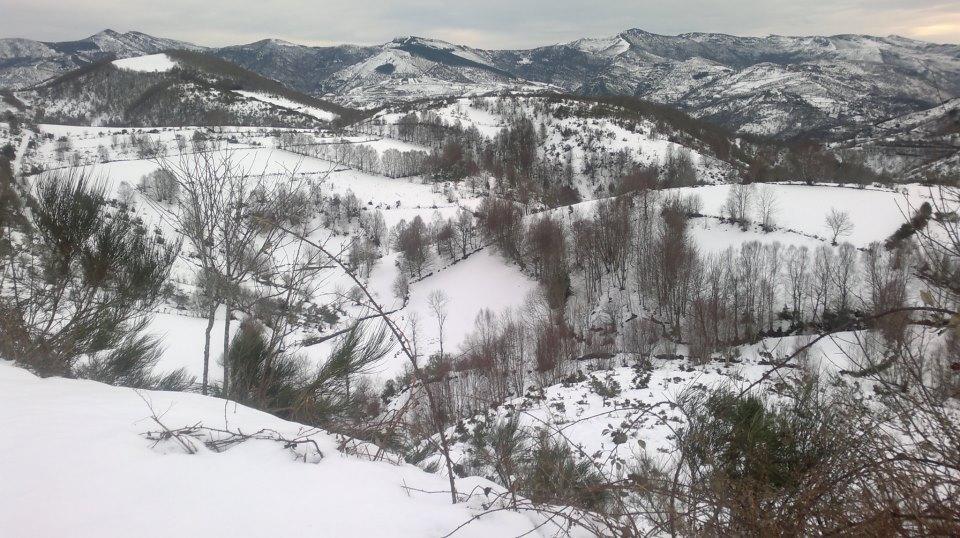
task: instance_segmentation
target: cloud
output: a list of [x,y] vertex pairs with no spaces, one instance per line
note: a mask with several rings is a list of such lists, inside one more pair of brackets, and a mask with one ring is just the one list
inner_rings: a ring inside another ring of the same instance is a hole
[[365,44],[383,43],[399,35],[429,36],[483,48],[525,48],[589,37],[610,35],[635,26],[653,32],[670,34],[697,31],[752,35],[780,34],[819,35],[842,33],[895,34],[944,42],[960,42],[960,4],[935,0],[749,0],[551,0],[272,0],[123,0],[0,0],[0,35],[50,40],[79,39],[108,27],[119,31],[132,30],[214,46],[249,42],[269,37],[309,44],[358,43]]
[[941,23],[914,27],[911,30],[912,33],[919,36],[934,36],[951,35],[960,32],[960,23]]

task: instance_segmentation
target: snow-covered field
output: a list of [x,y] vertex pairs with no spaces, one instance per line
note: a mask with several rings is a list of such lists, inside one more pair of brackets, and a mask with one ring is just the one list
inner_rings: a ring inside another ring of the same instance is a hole
[[[902,185],[897,190],[887,189],[845,187],[830,185],[768,184],[752,186],[755,200],[760,188],[772,189],[777,199],[775,225],[781,229],[829,239],[829,231],[824,222],[831,209],[847,212],[853,225],[852,233],[840,239],[850,242],[859,247],[864,247],[875,241],[882,241],[891,235],[929,196],[928,188],[918,185]],[[711,216],[725,216],[723,209],[730,187],[727,183],[690,188],[676,189],[680,194],[697,196],[702,204],[702,213]],[[730,238],[720,238],[724,242]]]
[[171,58],[166,54],[155,54],[122,59],[113,61],[113,65],[121,69],[133,71],[146,72],[165,72],[170,70],[178,65],[176,61]]
[[332,112],[315,107],[307,106],[286,98],[261,92],[257,92],[241,90],[235,90],[235,93],[250,98],[265,102],[283,108],[300,112],[324,121],[332,121],[338,116]]
[[[203,346],[207,320],[187,312],[168,311],[153,314],[146,332],[162,340],[163,353],[156,370],[165,373],[182,368],[197,379],[201,379],[203,370]],[[212,337],[213,357],[220,357],[222,349],[221,345],[224,326],[224,309],[220,308],[211,332]],[[209,374],[211,382],[220,382],[223,378],[221,366],[215,361],[210,364]],[[235,319],[230,326],[231,336],[235,334],[239,324]]]
[[746,242],[754,241],[765,244],[779,243],[784,246],[794,245],[799,247],[806,246],[811,250],[824,243],[824,241],[793,232],[778,230],[767,232],[762,231],[758,226],[753,226],[744,232],[738,225],[720,222],[716,219],[707,217],[691,219],[688,231],[701,253],[719,253],[729,248],[737,249]]
[[[730,185],[720,184],[675,190],[699,198],[705,218],[692,219],[689,231],[702,253],[720,252],[750,241],[816,247],[829,235],[823,220],[832,207],[848,212],[855,229],[847,239],[859,247],[885,239],[925,197],[926,189],[912,184],[896,190],[818,185],[771,184],[753,187],[773,190],[778,198],[774,231],[764,232],[754,225],[746,231],[712,217],[721,217]],[[216,136],[238,140],[227,144],[239,169],[279,180],[297,175],[323,179],[321,190],[328,195],[354,193],[364,211],[380,211],[388,228],[418,216],[428,223],[436,217],[452,218],[461,207],[476,207],[480,200],[462,191],[454,204],[436,187],[417,178],[393,179],[346,168],[325,160],[296,154],[275,147],[269,130],[250,128],[217,128]],[[425,357],[439,350],[439,330],[427,301],[432,291],[443,291],[449,299],[443,342],[445,351],[457,353],[474,326],[477,315],[485,308],[496,315],[507,309],[518,309],[537,287],[533,280],[488,247],[454,265],[431,267],[423,280],[412,283],[409,303],[396,316],[404,327],[416,318],[420,351]],[[159,370],[167,371],[182,367],[199,377],[205,320],[164,309],[151,320],[150,333],[164,337],[166,348]],[[55,161],[54,139],[68,137],[74,149],[96,157],[96,149],[133,132],[163,143],[176,161],[176,137],[190,139],[197,128],[148,130],[41,125],[41,131],[53,138],[38,147],[34,160]],[[116,160],[83,167],[108,185],[115,196],[121,182],[135,186],[141,177],[159,168],[155,159],[140,159],[118,147]],[[375,264],[369,284],[384,305],[397,306],[392,287],[398,270],[396,253],[389,253]],[[496,115],[470,106],[470,99],[463,99],[440,110],[451,119],[499,128]],[[657,158],[669,143],[661,140],[629,140],[637,134],[623,132],[608,141],[626,148],[637,147],[638,154]],[[345,292],[353,285],[343,274],[326,274],[321,296]],[[418,149],[413,145],[387,138],[355,139],[378,149]],[[403,372],[407,360],[396,355],[378,368],[381,380]],[[137,192],[135,212],[148,223],[161,224],[154,208]],[[589,215],[596,201],[578,203],[572,212],[562,208],[550,212],[570,220],[574,215]],[[324,361],[332,342],[304,350],[314,363]],[[173,276],[181,282],[192,282],[192,267],[178,262]],[[328,239],[329,234],[320,229],[313,239]],[[222,321],[218,321],[213,334],[222,334]],[[217,380],[220,368],[211,367]],[[611,124],[602,128],[623,130]],[[333,238],[341,244],[347,238]]]

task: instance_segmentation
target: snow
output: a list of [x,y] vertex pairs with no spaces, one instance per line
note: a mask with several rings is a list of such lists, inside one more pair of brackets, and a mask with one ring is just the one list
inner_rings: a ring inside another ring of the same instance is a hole
[[781,230],[765,232],[755,226],[743,232],[738,225],[720,222],[714,218],[691,218],[688,229],[693,240],[703,254],[724,252],[727,248],[738,249],[742,244],[752,241],[756,241],[762,244],[779,243],[784,246],[794,245],[798,247],[807,246],[811,251],[825,242],[798,233]]
[[954,98],[934,107],[916,112],[906,114],[877,124],[877,127],[888,130],[907,130],[919,127],[926,123],[944,116],[960,108],[960,98]]
[[[424,183],[414,182],[418,178],[394,179],[344,168],[337,168],[333,162],[297,154],[284,150],[264,147],[260,148],[240,147],[231,150],[231,158],[237,169],[256,174],[263,173],[275,179],[280,179],[293,174],[311,176],[317,178],[326,178],[323,188],[327,194],[336,192],[342,195],[351,189],[364,206],[370,201],[375,205],[395,207],[398,201],[403,208],[428,208],[451,205],[442,194],[434,191],[433,187]],[[114,188],[121,180],[134,185],[143,176],[160,168],[154,159],[130,159],[103,163],[86,167],[91,174],[102,179]],[[177,156],[172,156],[173,162],[177,163]]]
[[[412,466],[370,461],[338,453],[334,437],[221,399],[186,393],[138,391],[91,382],[58,378],[41,379],[5,361],[0,361],[0,425],[10,434],[0,436],[0,478],[0,519],[5,536],[105,538],[189,536],[252,537],[293,535],[422,537],[444,535],[477,513],[478,500],[450,506],[448,495],[415,492],[404,487],[437,492],[449,489],[444,478],[424,472]],[[157,429],[146,402],[150,403],[165,425],[174,428],[197,424],[252,432],[267,428],[291,438],[306,433],[317,442],[325,457],[316,463],[298,461],[275,441],[251,440],[220,453],[203,449],[195,455],[184,454],[175,444],[161,443],[156,448],[140,434]],[[458,536],[518,536],[537,525],[524,515],[503,511],[487,515],[458,531]],[[458,489],[468,492],[477,486],[499,488],[481,478],[460,479]]]
[[372,139],[361,139],[357,141],[363,145],[371,147],[381,154],[385,151],[391,149],[395,149],[402,152],[411,151],[419,151],[430,152],[431,148],[421,145],[402,141],[390,138],[381,138]]
[[[396,536],[434,536],[444,534],[473,515],[476,503],[450,507],[441,495],[410,493],[402,485],[442,492],[445,480],[409,466],[367,461],[340,455],[330,434],[314,433],[327,458],[315,465],[294,461],[284,449],[265,441],[253,441],[220,454],[177,455],[168,444],[155,451],[139,434],[152,427],[146,405],[134,391],[81,381],[37,378],[0,360],[0,427],[17,434],[0,440],[0,520],[12,536],[143,536],[194,535],[255,536],[288,534]],[[682,420],[674,409],[642,420],[625,445],[613,444],[607,425],[638,418],[636,410],[665,401],[693,384],[749,383],[770,367],[759,364],[763,349],[782,356],[808,341],[803,337],[770,338],[740,349],[740,362],[699,365],[656,359],[649,382],[635,384],[634,357],[620,355],[587,376],[616,379],[625,390],[617,399],[603,399],[591,389],[590,381],[546,387],[544,401],[526,402],[527,423],[564,425],[566,436],[603,460],[613,452],[627,459],[642,451],[657,457],[671,448],[670,429]],[[777,193],[776,229],[767,233],[754,224],[743,230],[720,219],[730,184],[674,189],[676,193],[699,197],[702,216],[689,221],[690,236],[705,256],[752,241],[813,248],[826,242],[825,215],[833,208],[848,212],[855,229],[845,239],[860,248],[887,238],[928,194],[920,185],[901,185],[897,190],[783,183],[748,187]],[[442,349],[455,356],[463,350],[481,312],[519,311],[539,284],[489,245],[448,266],[434,260],[423,278],[412,283],[406,305],[392,294],[400,254],[389,251],[375,264],[369,287],[411,339],[414,319],[417,351],[424,360],[440,350],[440,332],[428,298],[438,290],[448,297]],[[236,135],[240,143],[228,144],[239,167],[280,182],[293,173],[322,179],[324,195],[355,193],[364,211],[380,210],[389,228],[402,220],[448,218],[480,201],[461,190],[448,198],[443,186],[417,178],[394,179],[337,166],[332,162],[258,144],[273,145],[268,129],[222,128],[217,136]],[[651,122],[640,122],[632,130],[605,119],[567,118],[551,123],[546,146],[571,155],[577,165],[584,155],[580,142],[593,139],[601,151],[626,150],[642,162],[660,162],[679,146],[653,131]],[[193,394],[147,392],[146,397],[173,427],[201,422],[253,431],[263,428],[294,433],[301,427],[241,406]],[[164,348],[157,374],[183,367],[199,379],[206,319],[163,305],[153,315],[146,332],[163,338]],[[132,184],[158,167],[155,161],[133,158],[136,149],[110,147],[115,161],[88,166],[115,193],[120,180]],[[477,99],[463,98],[433,110],[445,120],[475,126],[487,137],[497,134],[506,118],[474,106]],[[42,134],[69,137],[84,163],[122,129],[40,125]],[[851,332],[823,340],[811,352],[810,367],[834,373],[848,367],[857,336]],[[461,531],[464,536],[520,535],[533,526],[526,517],[505,512]],[[338,269],[329,269],[313,302],[344,296],[353,283]],[[335,116],[280,97],[252,92],[237,92],[245,97],[330,120]],[[189,139],[198,127],[175,129],[126,129],[162,142],[172,153],[177,133]],[[220,312],[212,330],[211,381],[219,382],[224,319]],[[396,350],[375,369],[375,382],[404,373],[408,360]],[[355,136],[343,141],[370,145],[378,151],[426,148],[392,139]],[[692,159],[702,174],[721,177],[729,166],[696,152]],[[296,351],[316,365],[327,359],[335,339]],[[174,267],[172,279],[182,291],[189,288],[194,273],[182,258]],[[349,301],[338,305],[344,315],[333,332],[370,311]],[[597,199],[551,211],[566,220],[592,211]],[[39,164],[54,164],[55,140],[42,140],[33,156]],[[323,228],[310,238],[327,241],[333,251],[352,239]],[[136,195],[136,214],[150,225],[157,224],[156,210]],[[124,60],[140,71],[156,67],[163,54]],[[478,479],[464,479],[464,489],[490,484]],[[385,113],[376,117],[395,121],[397,114]],[[303,331],[290,341],[316,334]],[[829,98],[818,102],[829,109]]]
[[[163,352],[156,368],[157,372],[164,373],[183,368],[198,381],[202,379],[204,335],[206,330],[207,320],[184,312],[169,311],[154,314],[145,332],[161,339]],[[224,312],[222,307],[216,316],[211,335],[210,381],[217,383],[223,380],[222,369],[218,360],[222,355],[222,349],[224,322]],[[239,325],[234,319],[231,324],[231,338],[236,332]]]
[[245,97],[253,99],[298,112],[308,115],[323,121],[331,121],[337,118],[336,114],[332,112],[300,103],[287,98],[265,93],[241,90],[234,90],[234,92]]
[[[401,327],[408,327],[413,316],[417,319],[418,352],[425,357],[440,350],[439,331],[435,317],[429,306],[429,296],[435,291],[443,292],[448,298],[447,317],[443,332],[443,345],[445,353],[455,353],[474,329],[477,316],[485,308],[497,315],[508,309],[521,307],[528,296],[536,291],[537,283],[499,255],[491,247],[487,247],[454,264],[440,270],[418,282],[411,283],[409,302],[395,317]],[[390,309],[401,305],[392,293],[392,284],[398,270],[396,266],[397,254],[381,259],[371,274],[371,287],[379,301]],[[388,378],[403,372],[407,365],[405,356],[384,361],[379,374]]]
[[[481,134],[488,138],[496,136],[507,124],[501,117],[486,110],[474,107],[472,103],[473,98],[461,98],[442,106],[428,109],[450,123],[460,122],[463,127],[467,128],[471,126],[476,127]],[[406,113],[383,111],[373,117],[388,123],[396,123],[402,119]],[[478,97],[489,104],[493,102],[492,98],[486,97]]]
[[342,194],[348,189],[354,192],[364,206],[370,201],[375,205],[396,205],[398,201],[401,207],[422,207],[427,208],[432,212],[431,206],[449,205],[441,193],[434,192],[431,186],[421,183],[416,183],[407,179],[393,179],[349,169],[343,170],[338,170],[330,174],[326,183],[331,189]]
[[[852,233],[841,239],[863,248],[876,241],[882,241],[891,235],[912,213],[922,202],[926,195],[924,188],[918,185],[908,185],[901,187],[905,192],[884,189],[845,187],[826,185],[778,184],[764,184],[764,188],[774,189],[778,201],[775,219],[777,227],[827,239],[830,231],[825,227],[825,217],[833,208],[847,212],[854,226]],[[698,196],[702,203],[701,213],[712,216],[724,216],[723,207],[730,187],[729,183],[699,187],[674,189],[681,194]]]
[[615,57],[625,52],[630,49],[630,43],[620,35],[606,38],[585,38],[576,41],[570,44],[582,51],[604,57]]
[[166,72],[172,69],[178,65],[176,61],[171,58],[166,54],[161,53],[116,60],[112,62],[114,66],[125,70],[141,72]]
[[[789,336],[764,339],[756,344],[741,347],[735,360],[725,365],[721,360],[698,365],[686,359],[651,358],[649,370],[638,369],[636,357],[626,354],[618,355],[608,361],[582,361],[571,366],[586,375],[586,381],[571,383],[566,382],[544,387],[543,398],[526,396],[513,399],[482,415],[466,421],[469,426],[476,420],[489,422],[515,415],[523,427],[533,430],[545,427],[562,433],[566,440],[580,449],[581,453],[591,455],[598,466],[613,479],[620,477],[644,454],[656,461],[664,462],[675,456],[674,438],[677,428],[683,426],[685,419],[681,411],[672,405],[684,391],[693,388],[729,387],[738,390],[759,379],[772,367],[759,363],[767,352],[777,361],[809,342],[812,336]],[[825,376],[836,375],[840,370],[854,366],[851,358],[860,356],[858,333],[842,332],[813,344],[804,360],[811,372],[818,372]],[[593,387],[595,380],[608,384],[612,381],[621,387],[618,395],[606,398],[599,395]],[[465,463],[472,449],[461,438],[452,451],[459,463]],[[761,385],[763,390],[785,377],[798,375],[786,368]],[[626,442],[614,442],[611,433],[620,430],[628,436]],[[615,459],[623,459],[626,465],[618,466]],[[456,431],[451,427],[450,436],[457,439]],[[685,353],[683,345],[676,352]],[[869,380],[858,380],[865,385]]]
[[[904,215],[924,198],[924,189],[916,185],[901,186],[900,190],[793,184],[770,184],[760,187],[775,190],[779,203],[775,217],[777,229],[767,233],[754,226],[745,231],[719,221],[730,185],[720,184],[675,190],[701,199],[701,212],[709,217],[691,220],[689,231],[702,252],[713,253],[751,241],[813,247],[822,244],[828,232],[824,224],[825,214],[833,207],[848,212],[856,228],[846,239],[860,247],[888,237],[904,219]],[[228,144],[239,167],[280,180],[293,173],[325,179],[321,189],[328,195],[354,193],[365,211],[380,210],[388,226],[419,216],[429,223],[436,216],[452,218],[460,207],[476,205],[478,198],[447,199],[441,185],[424,182],[421,178],[394,179],[340,167],[331,162],[270,147],[251,147],[242,143],[274,144],[268,130],[253,128],[221,128],[216,136],[236,135],[242,144]],[[444,290],[450,297],[450,315],[444,335],[444,350],[457,350],[472,329],[477,314],[486,307],[495,313],[520,306],[537,284],[488,247],[453,266],[427,268],[432,274],[412,284],[409,304],[398,316],[405,324],[412,313],[419,319],[421,348],[425,356],[439,349],[435,323],[426,303],[431,290]],[[560,127],[602,133],[596,138],[609,150],[628,149],[641,160],[661,160],[676,144],[652,135],[644,124],[634,132],[606,120],[591,119],[579,124],[570,118],[558,121],[550,131],[549,143],[559,146],[572,140],[560,136]],[[166,335],[167,351],[163,356],[161,371],[185,366],[192,373],[199,376],[201,343],[205,320],[169,310],[156,315],[150,327],[152,334]],[[88,168],[104,180],[113,194],[120,180],[135,185],[139,178],[157,168],[155,161],[134,158],[103,163]],[[458,120],[495,133],[504,122],[500,116],[473,106],[474,100],[464,98],[435,110],[448,121]],[[99,145],[108,145],[111,137],[122,129],[40,125],[44,134],[69,137],[78,151],[92,152]],[[369,282],[383,302],[393,304],[392,284],[397,271],[397,253],[388,253],[376,266]],[[127,129],[163,142],[169,150],[175,150],[174,137],[180,133],[189,139],[197,128],[171,129]],[[390,148],[405,150],[420,147],[391,139],[357,136],[345,140],[370,145],[381,152]],[[330,275],[322,293],[353,287],[343,274]],[[138,195],[137,215],[156,225],[155,210]],[[183,263],[174,267],[174,276],[180,283],[189,282],[193,273]],[[695,154],[695,163],[706,170],[719,171],[719,162]],[[44,141],[38,150],[39,160],[52,159],[54,140]],[[317,346],[306,351],[313,361],[325,360],[329,347]],[[402,371],[406,362],[388,361],[383,370],[388,377]],[[578,213],[592,211],[595,200],[575,205]],[[222,334],[222,321],[218,321],[213,334]],[[553,212],[566,218],[566,207]],[[348,241],[346,235],[333,240]]]

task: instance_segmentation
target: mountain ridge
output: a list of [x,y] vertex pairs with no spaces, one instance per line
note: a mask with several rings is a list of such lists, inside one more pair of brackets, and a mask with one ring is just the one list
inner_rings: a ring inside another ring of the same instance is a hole
[[584,94],[629,95],[669,105],[743,133],[789,138],[801,136],[840,138],[881,120],[931,108],[960,95],[960,45],[930,43],[900,36],[879,37],[860,34],[748,37],[698,31],[666,36],[634,27],[607,37],[590,37],[527,49],[480,49],[427,37],[401,36],[380,45],[346,45],[310,46],[272,38],[223,47],[207,47],[132,31],[123,33],[108,29],[80,40],[55,43],[16,38],[0,40],[0,86],[20,89],[112,54],[120,58],[180,49],[212,55],[279,82],[295,90],[353,107],[370,108],[391,102],[509,90],[554,90]]

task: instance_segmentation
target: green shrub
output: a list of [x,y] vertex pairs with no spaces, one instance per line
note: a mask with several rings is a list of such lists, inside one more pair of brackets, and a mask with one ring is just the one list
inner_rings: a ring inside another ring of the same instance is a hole
[[158,303],[171,266],[179,251],[180,243],[166,243],[162,236],[147,234],[141,225],[122,211],[110,212],[103,186],[92,181],[82,172],[54,172],[39,178],[28,202],[32,218],[25,238],[10,244],[9,264],[5,267],[10,293],[0,298],[0,310],[5,330],[0,342],[0,353],[32,369],[40,375],[78,376],[77,363],[81,357],[100,357],[100,361],[117,362],[108,369],[125,368],[149,362],[150,356],[130,362],[129,354],[135,349],[144,349],[144,341],[137,336],[144,326],[143,315]]

